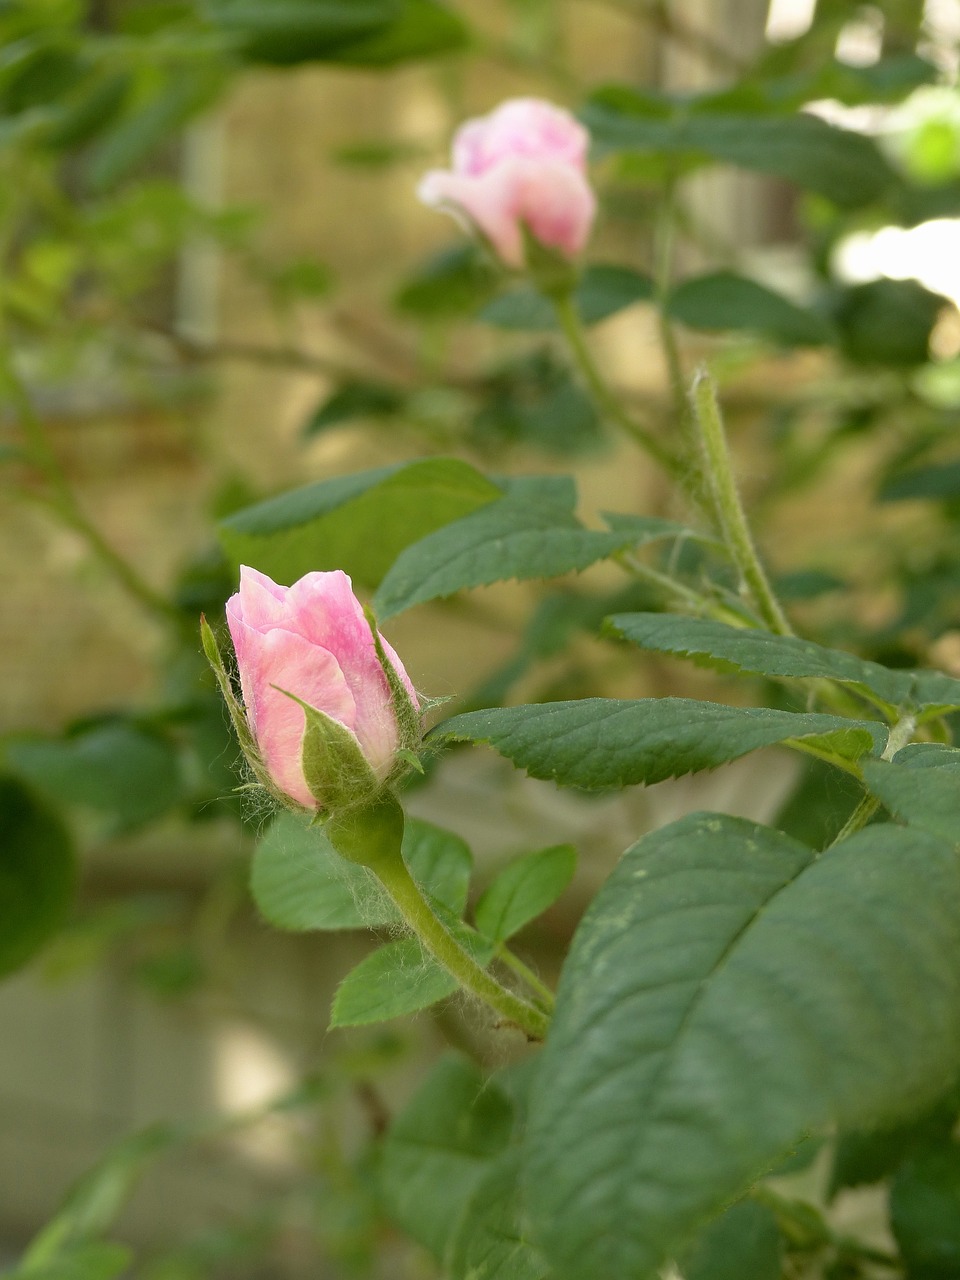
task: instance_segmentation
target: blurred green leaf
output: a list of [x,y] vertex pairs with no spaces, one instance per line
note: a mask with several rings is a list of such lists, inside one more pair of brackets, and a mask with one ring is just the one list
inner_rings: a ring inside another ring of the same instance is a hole
[[[574,301],[582,321],[588,325],[593,325],[639,302],[651,300],[653,293],[653,280],[647,275],[629,268],[606,264],[587,266],[577,286]],[[481,309],[477,318],[496,327],[508,330],[539,331],[555,329],[557,324],[554,308],[549,299],[532,286],[527,285],[513,289],[496,297]]]
[[468,43],[469,30],[463,18],[440,0],[402,0],[402,9],[393,21],[384,28],[337,49],[330,59],[334,62],[352,66],[376,68],[389,67],[405,61],[444,55],[462,50]]
[[960,1270],[960,1148],[952,1144],[920,1153],[903,1167],[894,1180],[890,1197],[890,1219],[893,1232],[913,1280],[954,1280]]
[[491,297],[496,289],[498,274],[488,259],[474,243],[455,245],[429,258],[400,288],[394,298],[394,304],[399,311],[422,321],[433,321],[452,316],[470,313]]
[[371,382],[352,382],[343,385],[323,401],[312,414],[303,428],[303,435],[308,438],[318,434],[330,427],[360,418],[374,418],[394,416],[402,410],[405,402],[404,397],[395,389],[387,384]]
[[685,281],[673,290],[667,302],[667,314],[691,328],[713,331],[733,330],[754,333],[784,346],[815,346],[830,342],[832,334],[829,324],[813,311],[799,306],[757,282],[729,271],[719,271]]
[[70,836],[56,815],[44,805],[16,778],[0,775],[0,976],[24,965],[54,933],[64,920],[72,898],[76,873]]
[[290,65],[313,60],[326,60],[349,43],[378,33],[395,21],[401,12],[403,0],[269,0],[201,0],[201,10],[214,27],[237,37],[243,54],[252,61],[283,65]]
[[181,802],[185,795],[177,749],[166,736],[134,721],[116,717],[85,725],[62,738],[17,737],[7,744],[8,765],[60,803],[95,809],[110,816],[118,829],[129,829],[155,819]]
[[757,1280],[780,1280],[782,1272],[782,1247],[776,1218],[768,1207],[751,1200],[744,1200],[731,1207],[702,1231],[692,1249],[684,1255],[682,1262],[684,1280]]
[[114,1280],[127,1272],[134,1255],[130,1249],[120,1244],[105,1242],[89,1242],[69,1246],[57,1254],[53,1260],[36,1266],[30,1266],[3,1273],[5,1280]]
[[469,465],[456,459],[433,458],[317,483],[276,497],[234,514],[220,524],[220,537],[227,553],[236,564],[249,563],[285,585],[314,570],[344,569],[364,586],[377,586],[402,550],[434,530],[501,496],[502,490]]
[[520,1153],[511,1149],[499,1157],[480,1179],[458,1223],[449,1247],[449,1273],[451,1280],[548,1280],[549,1273],[543,1257],[524,1237],[521,1208],[522,1204]]
[[781,177],[824,196],[842,208],[856,208],[876,200],[896,179],[873,140],[861,134],[839,129],[810,114],[773,115],[724,113],[711,104],[699,104],[701,109],[691,111],[688,104],[642,94],[623,86],[613,86],[594,93],[580,115],[590,130],[595,151],[601,156],[615,152],[657,153],[726,163]]
[[847,358],[858,364],[906,367],[923,364],[928,360],[930,336],[941,311],[949,304],[945,298],[928,290],[915,280],[879,279],[868,283],[851,286],[835,294],[831,310],[839,335],[841,348]]
[[486,1081],[476,1066],[452,1055],[438,1063],[407,1106],[393,1122],[382,1149],[379,1178],[385,1211],[403,1230],[440,1260],[444,1260],[461,1216],[495,1157],[505,1148],[511,1133],[512,1107],[507,1095],[492,1081]]

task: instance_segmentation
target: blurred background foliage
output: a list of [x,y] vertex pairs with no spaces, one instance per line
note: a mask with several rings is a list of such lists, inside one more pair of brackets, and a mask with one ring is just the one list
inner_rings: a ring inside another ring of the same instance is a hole
[[[505,1062],[457,1005],[385,1033],[325,1032],[331,993],[365,942],[352,934],[265,939],[247,893],[249,855],[269,818],[237,794],[234,745],[198,645],[198,614],[217,620],[244,558],[286,582],[311,568],[343,567],[372,592],[403,549],[496,493],[483,474],[576,472],[586,519],[611,506],[682,518],[657,468],[630,456],[569,362],[545,299],[494,265],[412,196],[419,172],[442,159],[455,123],[513,93],[542,93],[576,110],[591,130],[603,214],[576,302],[604,370],[653,435],[668,443],[678,413],[657,335],[675,325],[685,367],[706,356],[720,379],[746,488],[783,597],[811,637],[896,665],[932,664],[960,674],[960,315],[960,100],[956,89],[960,13],[951,1],[733,0],[4,0],[0,5],[0,506],[4,706],[0,786],[0,974],[13,975],[0,993],[0,1247],[12,1275],[85,1280],[438,1274],[437,1213],[421,1222],[403,1186],[403,1124],[383,1143],[390,1112],[446,1041],[489,1068]],[[581,846],[581,874],[560,905],[522,937],[538,968],[550,973],[586,900],[626,841],[685,807],[715,806],[769,819],[816,844],[840,828],[852,797],[815,767],[798,776],[776,759],[621,800],[578,802],[453,753],[410,800],[413,810],[472,839],[484,879],[504,853],[569,837]],[[722,677],[631,657],[595,632],[607,612],[664,602],[603,569],[540,587],[499,587],[424,606],[389,630],[419,685],[464,707],[607,692],[710,692]],[[956,1275],[956,1152],[924,1154],[925,1129],[878,1151],[841,1147],[831,1192],[896,1175],[893,1230],[911,1276]],[[818,1218],[785,1234],[795,1265],[862,1274]],[[478,1077],[446,1063],[421,1094],[462,1119]],[[452,1158],[469,1182],[510,1118],[483,1116]],[[522,1093],[510,1073],[488,1104],[507,1113]],[[696,579],[702,546],[690,540],[674,565]],[[708,1253],[689,1262],[688,1279],[718,1277]]]

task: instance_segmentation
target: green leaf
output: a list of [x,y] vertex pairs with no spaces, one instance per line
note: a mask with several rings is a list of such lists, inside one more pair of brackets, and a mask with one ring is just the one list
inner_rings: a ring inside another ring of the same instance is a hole
[[603,436],[597,411],[588,393],[574,377],[569,366],[545,348],[511,362],[496,371],[488,378],[485,396],[471,423],[471,434],[487,452],[512,444],[531,445],[559,456],[581,454],[594,451],[603,444]]
[[387,1213],[407,1234],[443,1261],[460,1218],[494,1158],[505,1148],[511,1133],[512,1109],[509,1099],[493,1082],[486,1082],[476,1066],[453,1056],[443,1058],[394,1122],[383,1145],[379,1172],[382,1195]]
[[392,417],[403,409],[404,397],[388,384],[372,382],[351,382],[342,386],[318,406],[303,428],[303,436],[310,438],[333,426],[360,418]]
[[571,882],[576,868],[576,849],[571,845],[558,845],[527,854],[509,863],[486,890],[477,903],[474,919],[479,932],[496,942],[504,942],[549,908],[561,895]]
[[[586,268],[575,292],[574,301],[583,324],[593,325],[639,302],[653,298],[653,281],[648,275],[628,268],[605,263]],[[478,314],[478,319],[496,327],[509,330],[546,331],[558,328],[553,303],[533,286],[526,285],[502,294],[485,305]]]
[[421,321],[434,321],[471,312],[491,297],[496,288],[498,273],[474,243],[458,244],[429,258],[400,289],[393,300],[397,309]]
[[833,307],[833,318],[839,332],[841,349],[846,357],[855,363],[870,366],[880,365],[908,368],[925,364],[929,358],[930,337],[939,315],[949,303],[943,296],[933,293],[914,280],[881,279],[849,287],[836,295]]
[[754,1201],[744,1200],[734,1205],[707,1227],[699,1236],[694,1247],[683,1259],[683,1280],[757,1280],[780,1280],[782,1273],[782,1249],[776,1217],[769,1208]]
[[113,1280],[126,1272],[133,1260],[133,1252],[124,1245],[107,1242],[93,1242],[74,1245],[63,1250],[50,1262],[37,1267],[17,1268],[11,1272],[3,1272],[5,1280]]
[[134,721],[116,717],[83,726],[62,739],[24,737],[9,742],[6,753],[9,766],[59,803],[86,807],[110,815],[117,829],[127,830],[149,822],[176,806],[184,797],[184,785],[176,748],[167,737]]
[[796,738],[812,739],[815,744],[848,758],[857,758],[873,749],[884,731],[878,725],[819,714],[802,714],[766,708],[741,708],[680,698],[625,700],[592,698],[573,701],[532,704],[464,713],[442,723],[431,733],[431,739],[485,742],[532,776],[593,791],[645,783],[716,767],[760,748]]
[[72,897],[76,873],[70,837],[58,818],[15,778],[0,775],[0,975],[9,973],[25,964],[58,928],[65,919]]
[[952,1145],[920,1154],[903,1169],[893,1183],[890,1199],[891,1226],[911,1276],[919,1280],[952,1280],[960,1269],[960,1147]]
[[829,1187],[831,1197],[844,1188],[874,1184],[885,1180],[918,1150],[948,1142],[955,1126],[960,1100],[955,1089],[922,1116],[902,1124],[864,1131],[851,1130],[840,1134],[836,1140]]
[[404,548],[438,528],[501,496],[503,491],[469,465],[454,459],[433,458],[394,467],[382,468],[307,486],[242,510],[221,523],[220,534],[226,553],[237,563],[250,563],[280,582],[291,583],[312,570],[343,569],[365,586],[376,586]]
[[622,86],[596,92],[580,116],[591,132],[594,149],[600,156],[615,152],[666,154],[680,157],[703,158],[781,177],[828,198],[842,208],[857,208],[876,200],[896,179],[873,140],[861,134],[837,128],[808,113],[785,115],[728,114],[714,109],[707,113],[691,112],[685,104],[647,97]]
[[418,1012],[454,994],[459,986],[457,979],[425,952],[416,937],[405,937],[386,944],[373,952],[348,973],[338,987],[332,1004],[330,1024],[332,1028],[371,1024]]
[[912,764],[909,757],[891,762],[880,760],[864,762],[864,779],[869,789],[897,817],[954,845],[960,844],[960,752],[944,748],[941,752],[926,754]]
[[510,482],[508,492],[498,500],[431,533],[402,552],[382,582],[373,603],[378,616],[386,618],[425,601],[448,596],[457,591],[506,580],[553,577],[582,569],[636,543],[632,530],[597,531],[585,529],[573,513],[577,493],[570,477],[520,477]]
[[[318,826],[311,826],[295,814],[283,813],[271,825],[255,850],[251,872],[251,891],[260,913],[272,924],[281,929],[295,931],[375,928],[399,925],[401,917],[370,871],[339,856]],[[422,820],[407,818],[403,840],[403,857],[414,877],[429,895],[457,915],[463,912],[466,902],[473,861],[468,847],[459,837]]]
[[920,499],[955,501],[960,495],[960,460],[911,469],[892,476],[885,481],[880,492],[880,501],[887,502]]
[[215,27],[236,37],[245,56],[252,61],[283,65],[330,58],[338,49],[382,31],[396,20],[401,11],[401,0],[269,0],[203,0],[202,7],[205,16]]
[[667,313],[689,327],[708,331],[739,330],[751,332],[785,346],[817,346],[831,341],[830,326],[814,312],[792,302],[757,282],[729,271],[719,271],[683,282],[672,291],[666,305]]
[[380,68],[411,60],[444,55],[461,50],[469,40],[469,29],[463,18],[436,0],[403,0],[401,11],[389,25],[359,40],[337,48],[329,59],[335,63],[354,66]]
[[937,672],[887,668],[844,651],[829,649],[797,637],[775,635],[762,631],[735,627],[711,620],[658,613],[617,614],[608,619],[608,628],[644,649],[700,659],[720,665],[722,669],[772,677],[799,678],[823,678],[864,686],[890,705],[916,708],[960,705],[960,681]]
[[960,1061],[960,867],[952,849],[925,834],[887,825],[867,829],[821,855],[777,832],[736,818],[702,814],[688,817],[648,836],[628,851],[584,917],[563,972],[555,1013],[530,1100],[527,1171],[528,1205],[535,1237],[565,1280],[591,1280],[606,1275],[651,1280],[666,1260],[684,1250],[703,1221],[746,1192],[801,1137],[834,1123],[856,1127],[889,1122],[919,1108],[944,1092]]
[[548,1270],[542,1255],[525,1239],[519,1209],[521,1201],[519,1152],[511,1150],[498,1158],[480,1180],[461,1220],[451,1243],[448,1269],[451,1280],[547,1280]]

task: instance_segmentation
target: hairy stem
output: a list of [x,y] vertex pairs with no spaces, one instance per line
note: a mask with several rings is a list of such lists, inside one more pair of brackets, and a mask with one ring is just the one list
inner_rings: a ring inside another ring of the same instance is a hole
[[569,292],[553,294],[552,300],[560,327],[565,337],[572,356],[602,416],[618,428],[653,458],[673,478],[682,482],[685,470],[682,460],[660,444],[650,432],[627,413],[607,384],[598,368],[587,343],[572,296]]
[[532,1040],[543,1040],[549,1024],[548,1016],[540,1009],[508,990],[470,956],[435,914],[401,857],[377,859],[372,867],[406,922],[434,958],[456,978],[464,988],[492,1007],[505,1021],[516,1025]]
[[742,584],[752,599],[769,630],[778,635],[792,635],[792,629],[776,597],[759,557],[746,517],[737,487],[721,414],[713,382],[702,368],[695,378],[692,394],[695,421],[698,428],[704,463],[704,474],[713,496],[713,504],[721,533],[740,575]]

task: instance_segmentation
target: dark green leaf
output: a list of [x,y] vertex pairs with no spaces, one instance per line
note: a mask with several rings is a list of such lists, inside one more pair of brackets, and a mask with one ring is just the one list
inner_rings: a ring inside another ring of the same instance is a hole
[[465,713],[442,723],[431,733],[434,739],[485,742],[532,776],[570,786],[598,790],[657,781],[715,767],[760,748],[800,737],[846,757],[855,759],[873,749],[884,732],[878,725],[819,714],[802,714],[766,708],[741,708],[680,698],[629,700],[594,699],[526,705]]
[[17,738],[7,746],[7,761],[13,769],[60,803],[91,808],[109,815],[118,829],[128,829],[149,822],[177,805],[185,796],[177,750],[167,737],[135,722],[118,718],[102,720],[59,739]]
[[618,1276],[650,1280],[667,1259],[683,1250],[703,1221],[749,1189],[800,1137],[835,1123],[851,1126],[888,1122],[914,1111],[945,1091],[960,1061],[960,866],[952,849],[925,834],[887,825],[867,829],[820,856],[786,836],[740,819],[695,814],[648,836],[628,851],[583,919],[567,961],[530,1105],[527,1182],[533,1234],[565,1280]]
[[733,1206],[708,1226],[699,1236],[694,1247],[683,1259],[683,1280],[757,1280],[780,1280],[782,1272],[782,1248],[776,1219],[770,1208],[750,1200],[744,1200]]
[[586,529],[573,514],[577,492],[568,477],[520,477],[511,482],[507,493],[497,501],[429,534],[401,553],[381,584],[373,603],[378,616],[386,618],[425,601],[451,595],[457,591],[506,580],[551,577],[577,571],[630,546],[636,541],[631,530],[597,531]]
[[686,106],[644,96],[629,89],[617,87],[595,93],[580,116],[591,132],[595,150],[601,155],[612,152],[653,153],[706,158],[781,177],[824,196],[843,208],[856,208],[875,200],[895,179],[872,138],[832,126],[806,112],[784,116],[690,112]]
[[943,748],[941,765],[932,764],[939,754],[923,757],[924,767],[911,767],[909,757],[891,762],[880,760],[864,762],[864,778],[871,792],[881,800],[891,812],[908,823],[939,837],[951,844],[960,844],[960,752]]
[[881,279],[863,284],[851,286],[838,295],[833,305],[833,318],[839,331],[841,348],[847,358],[859,364],[909,367],[923,364],[928,360],[930,337],[939,315],[948,304],[945,298],[928,290],[914,280]]
[[498,449],[504,444],[533,445],[559,456],[580,454],[595,450],[603,440],[598,414],[590,396],[573,375],[568,365],[560,361],[547,350],[541,350],[510,364],[490,377],[486,397],[471,423],[471,432],[481,446]]
[[[281,814],[271,825],[255,850],[251,873],[251,892],[262,915],[279,929],[296,931],[374,928],[400,924],[400,916],[370,871],[339,856],[318,826],[312,826],[294,814]],[[408,819],[404,829],[403,856],[415,879],[435,899],[457,915],[464,910],[472,865],[470,850],[462,839],[419,819]]]
[[402,10],[389,25],[361,39],[337,48],[329,59],[335,63],[363,67],[386,67],[410,60],[439,56],[458,51],[467,45],[469,30],[462,17],[437,0],[402,0]]
[[505,1148],[511,1133],[512,1109],[509,1099],[493,1082],[486,1082],[475,1065],[450,1056],[440,1062],[392,1126],[384,1144],[380,1167],[381,1188],[387,1213],[407,1234],[430,1250],[437,1259],[443,1259],[460,1218],[494,1158]]
[[489,298],[496,288],[497,273],[475,244],[457,244],[430,258],[407,283],[401,287],[394,300],[399,310],[423,321],[437,320],[471,312]]
[[674,289],[667,302],[667,313],[691,328],[713,331],[731,330],[748,331],[785,346],[814,346],[829,342],[831,338],[830,326],[813,311],[799,306],[757,282],[729,271],[717,272],[685,281]]
[[902,1170],[894,1181],[890,1198],[891,1226],[909,1270],[909,1274],[917,1280],[954,1280],[960,1270],[960,1149],[955,1144],[920,1154]]
[[509,1151],[496,1160],[480,1181],[459,1224],[451,1245],[449,1267],[450,1280],[547,1280],[548,1270],[542,1256],[525,1240],[520,1215],[521,1193],[519,1182],[519,1152]]
[[918,1150],[948,1141],[960,1109],[956,1090],[952,1090],[948,1095],[920,1117],[899,1125],[863,1131],[847,1131],[838,1136],[835,1146],[829,1191],[831,1197],[844,1188],[874,1184],[885,1180]]
[[403,407],[404,397],[393,388],[385,384],[369,382],[352,382],[341,387],[318,406],[303,428],[304,437],[312,437],[332,426],[360,418],[389,417],[397,414]]
[[576,868],[576,851],[572,845],[558,845],[524,855],[508,864],[482,895],[475,909],[475,923],[480,932],[497,942],[505,941],[546,910],[558,899],[571,882]]
[[243,53],[252,61],[283,65],[328,58],[352,42],[378,34],[391,25],[401,13],[402,0],[269,0],[203,0],[203,12],[214,26],[238,38]]
[[365,586],[377,586],[404,547],[502,495],[503,491],[466,463],[452,459],[434,458],[389,468],[382,468],[304,487],[243,510],[220,524],[220,535],[227,554],[237,563],[249,563],[282,583],[291,583],[312,570],[343,569]]
[[886,480],[880,492],[880,499],[885,502],[916,499],[929,499],[953,501],[960,497],[960,461],[949,461],[903,472]]
[[16,779],[0,775],[0,975],[11,972],[26,963],[63,922],[71,901],[75,878],[74,856],[69,835],[56,816]]
[[420,1011],[453,994],[458,988],[458,982],[449,972],[424,952],[418,938],[406,937],[386,944],[370,954],[346,976],[337,989],[331,1011],[331,1027],[355,1026],[384,1021]]
[[[587,326],[597,323],[638,302],[652,299],[653,283],[649,276],[631,269],[607,264],[587,267],[573,297],[581,319]],[[532,286],[524,286],[502,294],[483,307],[477,318],[502,329],[541,331],[555,329],[557,324],[554,308],[549,299]]]
[[938,672],[887,668],[844,651],[834,650],[791,636],[781,636],[762,631],[733,627],[713,620],[658,613],[617,614],[608,620],[610,629],[646,650],[702,659],[726,669],[773,677],[800,678],[822,678],[863,685],[889,704],[915,707],[960,705],[960,682]]

